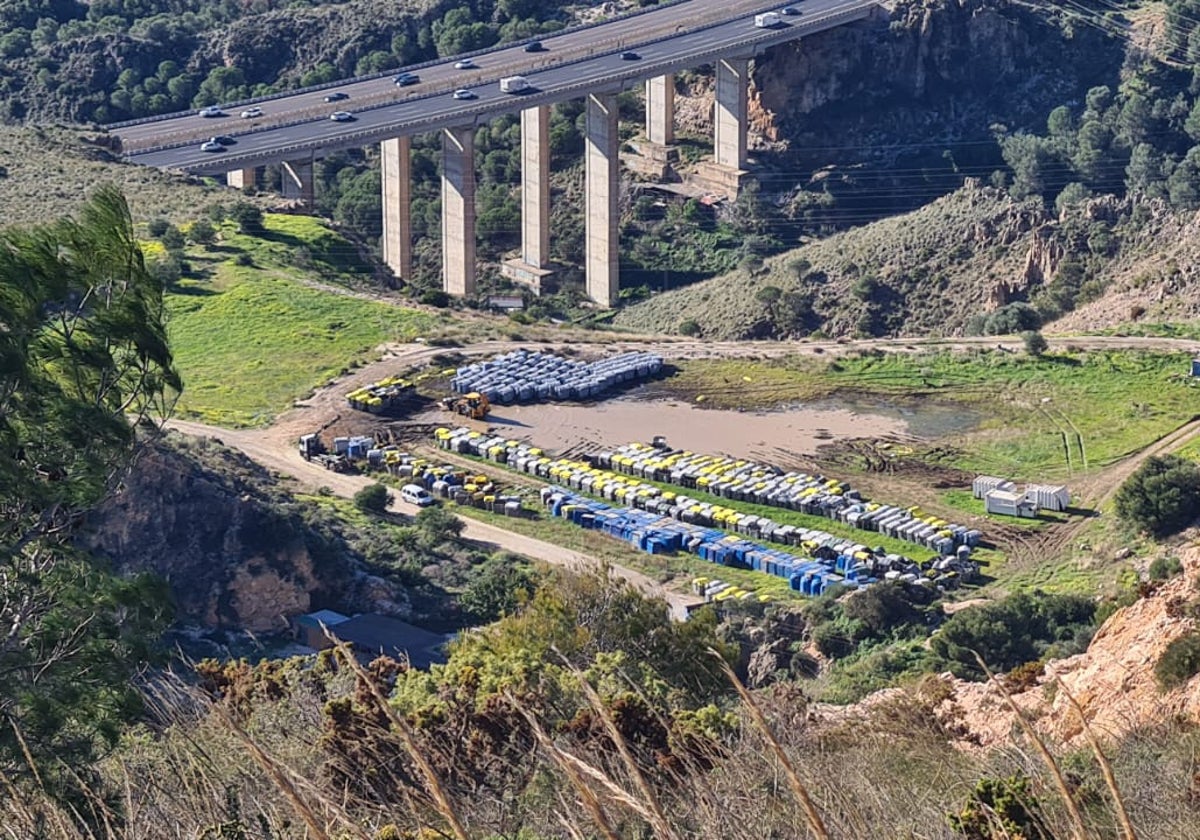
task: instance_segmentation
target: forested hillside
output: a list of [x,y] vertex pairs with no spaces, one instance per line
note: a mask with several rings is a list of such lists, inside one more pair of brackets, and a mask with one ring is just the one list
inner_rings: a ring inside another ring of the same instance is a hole
[[[618,322],[632,327],[727,337],[754,336],[950,334],[1001,329],[1001,323],[1026,329],[1052,324],[1084,306],[1088,312],[1065,319],[1064,326],[1114,327],[1141,320],[1163,322],[1189,317],[1196,311],[1188,280],[1195,257],[1187,234],[1190,213],[1200,206],[1200,18],[1195,3],[1172,2],[1059,13],[1063,32],[1089,32],[1108,48],[1119,47],[1121,63],[1095,69],[1094,84],[1074,93],[1059,87],[1056,97],[1042,95],[1043,110],[1029,108],[1030,122],[993,121],[977,143],[945,143],[943,157],[953,169],[943,183],[957,185],[968,175],[975,180],[957,196],[829,240],[805,245],[765,265],[749,258],[736,271],[696,287],[667,294],[618,316]],[[875,181],[861,172],[832,170],[828,176],[847,185],[809,185],[790,196],[789,210],[815,219],[838,219],[861,200],[886,201],[903,175],[894,156]],[[1001,307],[1020,307],[1021,316],[988,326],[987,317]],[[980,200],[987,184],[996,200],[1025,204],[998,215],[993,199]],[[898,248],[879,250],[890,229]],[[937,191],[927,186],[920,199],[927,201]]]
[[200,2],[193,0],[102,0],[86,3],[69,0],[11,0],[0,5],[0,117],[13,121],[107,123],[249,97],[359,74],[367,74],[561,27],[560,4],[512,0],[463,4],[422,0],[277,3],[271,0]]

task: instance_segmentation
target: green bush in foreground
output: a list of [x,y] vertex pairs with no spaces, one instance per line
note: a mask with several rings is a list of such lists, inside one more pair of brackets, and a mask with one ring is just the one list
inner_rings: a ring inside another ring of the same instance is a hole
[[998,779],[984,778],[978,782],[962,811],[949,817],[950,824],[955,833],[966,840],[999,840],[1003,838],[1021,838],[1025,840],[1051,840],[1051,835],[1039,813],[1040,809],[1037,798],[1030,789],[1029,779],[1025,775],[1018,774],[1010,777]]
[[1159,538],[1168,536],[1185,528],[1200,515],[1200,465],[1178,456],[1168,455],[1161,457],[1151,457],[1136,470],[1118,491],[1115,500],[1117,514],[1140,530]]
[[360,490],[354,495],[353,500],[355,507],[365,513],[380,514],[386,512],[391,499],[391,495],[386,486],[380,483],[374,483]]
[[1186,683],[1193,676],[1200,671],[1200,633],[1192,632],[1171,642],[1155,665],[1155,677],[1160,688],[1165,691],[1178,687]]
[[993,671],[1005,672],[1048,655],[1069,655],[1084,649],[1095,630],[1096,604],[1083,596],[1036,593],[1017,593],[998,602],[965,609],[951,616],[930,642],[931,649],[955,675],[965,679],[983,680],[984,676],[975,659],[976,652]]

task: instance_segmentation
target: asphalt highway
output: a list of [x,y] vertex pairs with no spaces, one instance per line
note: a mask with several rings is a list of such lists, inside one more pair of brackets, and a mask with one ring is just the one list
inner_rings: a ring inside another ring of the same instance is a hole
[[[216,173],[370,144],[386,138],[483,123],[500,114],[600,92],[617,92],[655,76],[732,56],[749,57],[775,45],[865,17],[877,0],[801,0],[792,5],[800,14],[783,16],[781,26],[769,29],[754,26],[754,13],[784,8],[781,3],[758,0],[689,0],[566,34],[542,38],[544,52],[526,53],[522,45],[500,48],[472,56],[476,69],[454,69],[458,56],[416,70],[420,84],[401,87],[392,82],[393,74],[255,102],[264,110],[261,118],[243,119],[238,114],[252,103],[226,108],[226,117],[204,118],[196,112],[114,128],[130,162],[198,173]],[[499,78],[522,74],[533,88],[521,96],[500,92]],[[200,143],[214,135],[230,135],[237,141],[218,152],[201,152]],[[328,116],[339,109],[353,113],[352,122],[333,122]],[[470,90],[476,98],[456,101],[451,94],[458,88]],[[325,104],[325,97],[334,91],[348,94],[345,100]],[[628,50],[638,54],[634,61],[621,58]]]

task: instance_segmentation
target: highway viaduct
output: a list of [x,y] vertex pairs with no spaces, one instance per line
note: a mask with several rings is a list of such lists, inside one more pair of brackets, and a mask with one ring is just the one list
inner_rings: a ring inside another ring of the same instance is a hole
[[[379,143],[382,163],[383,258],[399,278],[412,276],[413,248],[410,208],[410,152],[412,135],[436,131],[442,139],[442,274],[444,290],[455,297],[474,294],[476,285],[475,168],[473,144],[476,127],[501,114],[521,113],[521,253],[504,267],[507,276],[535,285],[550,269],[549,105],[581,97],[586,99],[585,160],[585,273],[587,293],[601,307],[613,306],[618,295],[619,151],[617,94],[638,84],[645,85],[646,137],[652,147],[668,147],[674,140],[674,72],[704,64],[716,65],[713,167],[736,184],[747,163],[748,62],[768,48],[870,16],[879,0],[797,0],[773,27],[756,26],[756,14],[784,9],[777,0],[673,0],[642,12],[542,38],[542,51],[528,52],[521,43],[473,53],[466,68],[460,55],[405,69],[421,77],[416,86],[396,86],[388,74],[339,82],[229,106],[224,117],[206,118],[194,111],[109,126],[130,162],[200,174],[224,174],[230,186],[254,184],[260,165],[281,164],[284,196],[313,204],[313,160],[340,149]],[[201,141],[218,134],[229,134],[237,141],[216,153],[200,150]],[[531,87],[520,95],[500,91],[500,78],[522,75]],[[352,112],[353,119],[339,123],[329,118],[336,108]],[[256,105],[263,115],[243,120],[237,113]],[[461,100],[451,96],[458,89],[470,90],[474,98]],[[348,98],[329,105],[325,96],[336,91]]]

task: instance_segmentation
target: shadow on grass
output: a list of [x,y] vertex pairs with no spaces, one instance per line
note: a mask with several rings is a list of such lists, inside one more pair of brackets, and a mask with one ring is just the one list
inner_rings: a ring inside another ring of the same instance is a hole
[[206,286],[202,286],[192,281],[185,285],[180,283],[175,283],[167,285],[167,291],[171,294],[181,296],[201,297],[214,296],[221,294],[221,292]]

